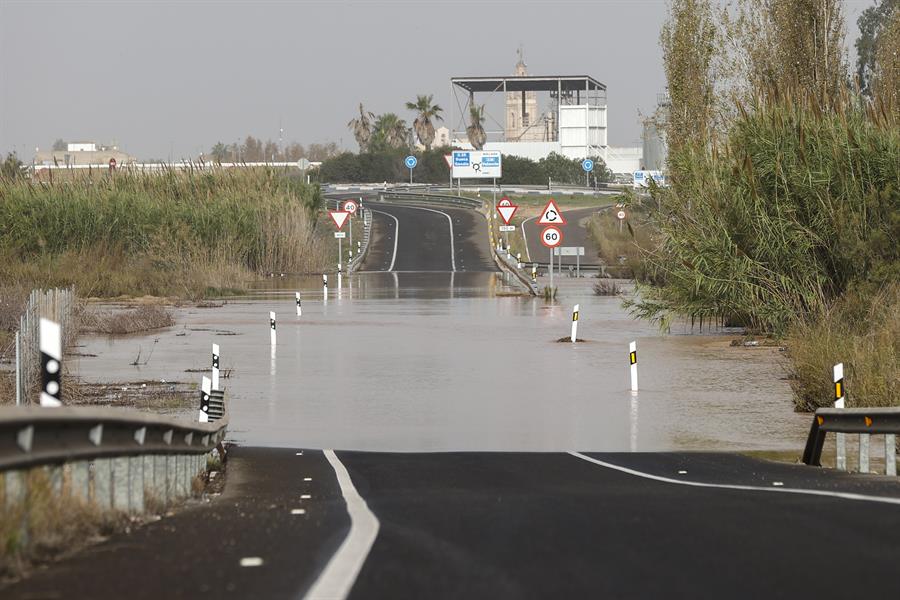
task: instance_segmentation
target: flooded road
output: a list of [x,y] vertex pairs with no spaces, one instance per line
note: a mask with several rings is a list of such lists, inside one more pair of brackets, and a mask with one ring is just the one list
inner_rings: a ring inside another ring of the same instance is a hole
[[[803,447],[809,418],[792,412],[790,393],[776,349],[728,347],[728,336],[672,334],[662,337],[655,328],[632,319],[621,308],[621,299],[594,296],[587,281],[562,280],[561,303],[551,306],[538,299],[502,295],[509,292],[500,273],[363,273],[344,278],[340,293],[332,287],[324,303],[320,278],[266,280],[254,296],[227,303],[224,307],[177,309],[178,326],[143,336],[85,338],[82,352],[99,356],[77,358],[77,372],[88,380],[117,381],[144,379],[199,381],[199,375],[184,370],[209,366],[210,343],[220,343],[223,368],[234,368],[233,377],[223,380],[231,412],[230,439],[243,444],[384,451],[499,450],[564,451],[793,449]],[[631,339],[638,342],[641,391],[634,397],[629,390],[627,350]],[[571,305],[581,303],[580,334],[586,344],[556,343],[570,331]],[[268,311],[278,312],[278,346],[270,349]],[[140,347],[145,355],[152,346],[154,352],[147,366],[129,366]],[[294,316],[294,290],[303,289],[303,317]]]

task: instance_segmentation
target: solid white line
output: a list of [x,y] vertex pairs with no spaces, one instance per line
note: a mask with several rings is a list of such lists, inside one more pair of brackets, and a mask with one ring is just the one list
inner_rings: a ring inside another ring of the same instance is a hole
[[322,450],[334,470],[351,520],[350,531],[304,598],[315,599],[341,600],[348,596],[375,540],[380,526],[379,521],[369,509],[365,501],[356,490],[346,469],[332,450]]
[[456,272],[455,257],[454,234],[452,219],[449,214],[445,213],[445,212],[423,207],[413,206],[408,206],[408,208],[432,212],[444,215],[448,219],[450,231],[451,260],[452,271]]
[[391,263],[389,267],[388,272],[393,271],[396,259],[397,253],[397,247],[399,236],[399,221],[394,215],[373,209],[369,209],[373,211],[371,212],[382,214],[390,217],[394,220],[395,224],[395,235],[394,246]]
[[528,245],[527,240],[525,229],[525,224],[528,222],[538,217],[533,217],[524,220],[521,225],[523,241],[526,249],[526,253],[528,260],[528,262],[532,262]]
[[779,487],[765,487],[746,485],[720,484],[678,480],[639,471],[593,458],[577,452],[569,452],[570,455],[603,467],[619,471],[627,474],[664,483],[669,483],[693,487],[736,490],[743,491],[755,491],[781,493],[788,493],[817,496],[829,497],[847,500],[864,501],[896,505],[900,505],[900,498],[885,497],[834,491]]

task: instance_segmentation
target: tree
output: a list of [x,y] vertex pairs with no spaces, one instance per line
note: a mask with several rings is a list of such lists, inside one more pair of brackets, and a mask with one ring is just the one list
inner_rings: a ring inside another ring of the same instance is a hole
[[416,102],[407,102],[405,107],[409,110],[416,111],[417,115],[413,123],[413,127],[420,142],[425,146],[426,150],[430,150],[435,136],[435,130],[431,118],[441,121],[443,120],[440,114],[443,110],[440,106],[433,104],[433,95],[418,95]]
[[210,152],[210,155],[214,161],[219,162],[227,162],[229,154],[229,149],[226,145],[221,142],[217,142],[212,148]]
[[487,137],[483,125],[485,120],[484,115],[484,105],[480,106],[473,104],[470,107],[470,123],[466,130],[467,136],[474,149],[479,150],[483,149]]
[[877,48],[874,75],[872,82],[873,94],[877,101],[885,108],[885,112],[892,113],[895,117],[900,115],[900,8],[896,8],[887,24],[879,37]]
[[715,49],[716,28],[709,0],[673,0],[670,9],[670,19],[663,26],[660,38],[671,106],[666,132],[670,146],[670,155],[678,153],[679,148],[692,142],[704,143],[708,138],[713,118],[714,84],[712,66]]
[[854,44],[858,54],[856,69],[856,73],[861,92],[870,97],[872,96],[872,80],[876,67],[876,60],[879,43],[882,33],[894,17],[900,2],[896,0],[881,0],[881,2],[864,10],[857,21],[861,34]]
[[391,148],[396,149],[408,147],[408,127],[405,121],[401,119],[394,113],[386,113],[377,117],[375,122],[371,140],[369,144],[369,150],[382,150],[386,148]]
[[360,152],[368,152],[370,142],[373,135],[373,121],[376,119],[374,113],[365,110],[361,102],[359,108],[360,116],[348,122],[348,127],[352,132],[359,146]]
[[15,179],[23,176],[23,163],[18,158],[15,152],[7,153],[6,159],[0,164],[0,178],[5,179]]
[[52,151],[63,151],[67,150],[67,143],[63,139],[59,138],[52,144]]

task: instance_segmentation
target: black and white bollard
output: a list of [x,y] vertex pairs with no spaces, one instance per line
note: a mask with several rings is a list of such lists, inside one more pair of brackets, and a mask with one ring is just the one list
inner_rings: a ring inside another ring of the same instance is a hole
[[536,284],[537,276],[537,267],[536,263],[533,263],[532,266],[531,274],[532,282]]
[[276,346],[276,317],[275,312],[269,312],[270,328],[270,336],[271,346],[274,347]]
[[[845,406],[843,363],[839,363],[833,366],[833,377],[835,396],[834,407],[842,409],[846,407]],[[847,466],[846,443],[846,434],[842,433],[836,433],[836,468],[839,470],[846,470]]]
[[203,376],[201,381],[200,400],[200,409],[198,418],[198,422],[205,423],[209,421],[209,411],[212,383],[208,377]]
[[322,275],[323,283],[323,290],[325,294],[327,294],[328,288],[328,277],[327,273]]
[[517,268],[522,268],[521,255],[521,253],[517,253]]
[[42,384],[40,400],[40,405],[46,407],[58,407],[62,405],[62,379],[61,356],[62,352],[61,337],[61,329],[59,324],[48,319],[40,318],[40,345]]
[[577,331],[579,316],[579,303],[574,306],[572,317],[571,336],[570,335],[571,342],[576,342],[577,338]]
[[220,349],[218,344],[212,343],[212,361],[211,380],[212,390],[219,390],[220,362]]
[[629,343],[629,358],[630,368],[631,390],[633,393],[638,391],[637,357],[636,348],[636,340]]
[[301,317],[302,315],[302,310],[301,297],[299,292],[295,292],[295,296],[296,312],[297,317]]

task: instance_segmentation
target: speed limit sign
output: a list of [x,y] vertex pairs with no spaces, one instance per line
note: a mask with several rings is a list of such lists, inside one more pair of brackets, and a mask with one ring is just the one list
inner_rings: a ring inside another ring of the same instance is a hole
[[561,230],[554,226],[549,226],[541,231],[541,243],[548,248],[553,248],[559,246],[563,240],[563,235]]
[[348,200],[343,203],[342,208],[343,210],[348,212],[352,214],[355,214],[358,208],[356,201],[352,200]]

